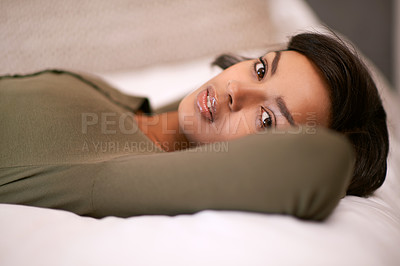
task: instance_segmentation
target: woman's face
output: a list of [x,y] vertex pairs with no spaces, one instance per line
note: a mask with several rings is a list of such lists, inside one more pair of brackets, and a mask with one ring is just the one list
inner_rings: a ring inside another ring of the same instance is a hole
[[331,106],[327,86],[315,65],[302,54],[292,51],[283,51],[281,52],[272,52],[259,59],[244,61],[232,66],[221,73],[184,98],[180,104],[178,112],[179,118],[179,126],[189,141],[199,143],[206,143],[229,140],[263,131],[268,128],[282,128],[302,124],[328,126]]

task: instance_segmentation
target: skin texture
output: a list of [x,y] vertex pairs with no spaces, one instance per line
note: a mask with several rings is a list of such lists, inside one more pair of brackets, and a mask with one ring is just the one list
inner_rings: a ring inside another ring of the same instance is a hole
[[[166,151],[172,151],[193,146],[200,144],[231,140],[262,131],[269,127],[284,128],[301,124],[310,124],[328,127],[330,122],[330,113],[331,107],[327,85],[314,64],[306,57],[294,51],[270,52],[260,59],[244,61],[234,65],[219,74],[185,97],[180,103],[178,112],[167,113],[150,117],[139,116],[136,118],[139,126],[146,135]],[[201,115],[198,102],[198,95],[208,89],[215,92],[214,106],[211,120]],[[284,102],[289,115],[285,115],[281,107]]]

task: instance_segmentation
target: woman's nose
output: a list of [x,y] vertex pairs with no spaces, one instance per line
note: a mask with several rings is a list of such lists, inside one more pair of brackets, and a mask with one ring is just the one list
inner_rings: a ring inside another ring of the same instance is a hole
[[229,99],[229,106],[232,111],[238,111],[247,106],[263,100],[265,93],[263,89],[258,86],[244,83],[237,81],[233,80],[229,80],[227,84],[227,91]]

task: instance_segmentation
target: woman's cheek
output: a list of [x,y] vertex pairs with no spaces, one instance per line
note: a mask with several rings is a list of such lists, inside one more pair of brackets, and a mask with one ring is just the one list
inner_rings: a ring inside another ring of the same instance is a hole
[[194,108],[189,105],[188,100],[189,100],[186,96],[181,102],[178,109],[179,126],[185,135],[189,135],[189,133],[195,131],[194,127],[195,123],[194,118]]
[[221,133],[223,133],[222,135],[226,137],[231,139],[251,134],[255,133],[254,132],[254,126],[251,125],[250,121],[252,121],[252,119],[248,117],[243,112],[239,112],[237,113],[228,115],[222,122],[221,129],[222,127]]

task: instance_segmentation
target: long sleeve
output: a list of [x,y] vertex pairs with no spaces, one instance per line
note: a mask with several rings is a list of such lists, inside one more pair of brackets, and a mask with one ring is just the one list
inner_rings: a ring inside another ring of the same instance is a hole
[[344,195],[352,174],[353,156],[350,146],[343,138],[324,130],[319,130],[318,134],[306,134],[304,130],[299,134],[274,135],[270,134],[249,136],[235,141],[210,145],[194,150],[145,156],[126,156],[102,163],[96,173],[93,189],[93,216],[100,217],[109,215],[126,216],[149,214],[161,214],[172,215],[184,213],[191,213],[205,209],[250,211],[266,213],[276,213],[293,215],[300,218],[320,220],[326,218]]

